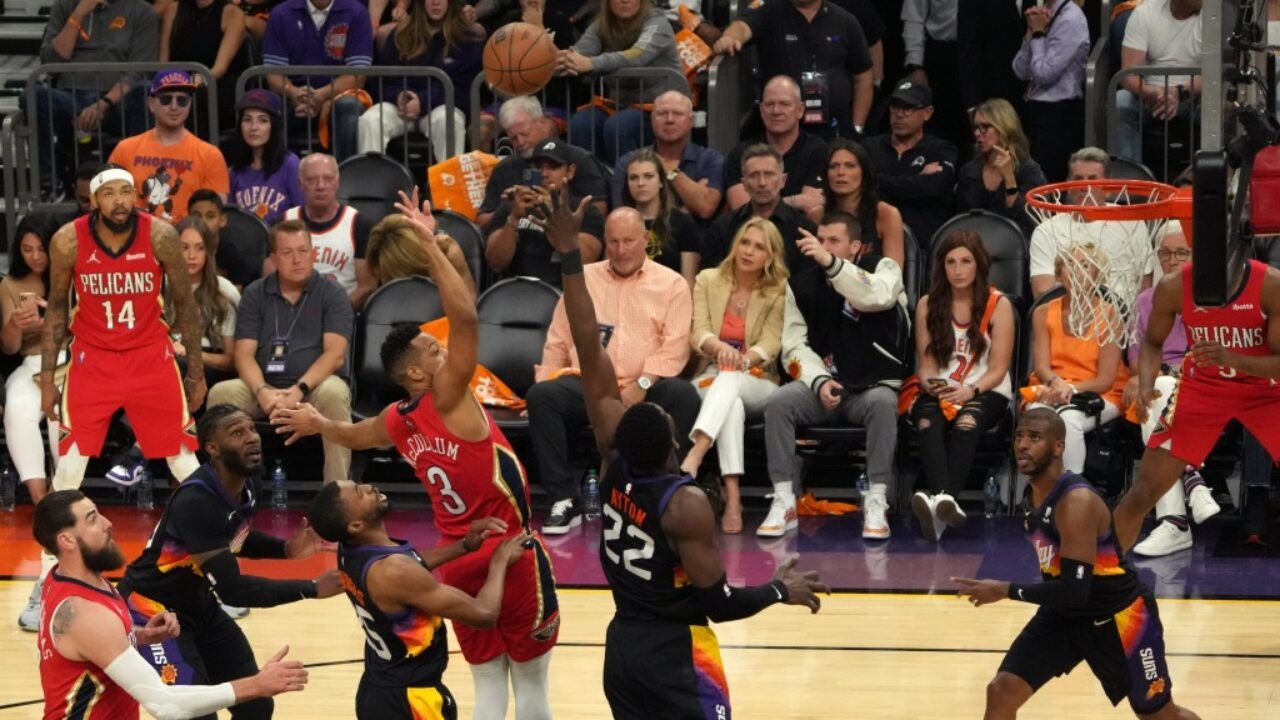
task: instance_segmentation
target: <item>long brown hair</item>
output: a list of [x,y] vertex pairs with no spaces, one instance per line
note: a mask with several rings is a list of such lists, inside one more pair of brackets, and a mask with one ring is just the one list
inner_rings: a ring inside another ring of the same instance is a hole
[[429,19],[425,0],[410,0],[408,13],[406,17],[398,23],[394,35],[394,41],[401,60],[408,60],[415,57],[427,50],[436,32],[443,32],[444,42],[442,57],[447,57],[454,46],[472,34],[472,30],[462,14],[462,0],[449,0],[445,14],[439,26],[434,26]]
[[[221,333],[224,322],[231,309],[230,302],[220,293],[217,268],[215,259],[218,243],[218,235],[198,216],[191,215],[178,222],[175,228],[180,237],[188,229],[194,229],[201,236],[206,256],[204,266],[200,273],[200,285],[193,291],[200,320],[203,337],[209,340],[211,349],[226,351]],[[171,328],[175,328],[174,303],[166,303],[164,310],[165,319]],[[201,348],[186,348],[187,352],[200,352]]]
[[660,249],[670,248],[678,250],[678,244],[673,235],[671,216],[675,210],[673,193],[668,180],[660,157],[652,149],[642,148],[632,152],[623,172],[622,205],[638,209],[637,203],[631,192],[627,176],[631,167],[640,163],[649,163],[653,165],[658,179],[658,188],[659,211],[652,224],[651,232]]
[[629,20],[621,20],[614,14],[610,0],[600,0],[600,8],[594,25],[601,42],[602,52],[618,52],[626,50],[635,45],[645,24],[652,13],[657,11],[651,0],[640,0],[640,6],[635,16]]
[[952,329],[952,287],[946,274],[945,261],[948,254],[959,248],[967,249],[974,257],[976,269],[972,292],[970,319],[967,332],[973,357],[980,358],[987,348],[986,338],[979,332],[980,321],[984,314],[990,293],[989,275],[991,258],[980,236],[973,231],[958,229],[949,233],[939,244],[934,253],[930,288],[928,293],[926,326],[929,332],[930,340],[927,351],[941,367],[948,364],[952,356],[955,344]]

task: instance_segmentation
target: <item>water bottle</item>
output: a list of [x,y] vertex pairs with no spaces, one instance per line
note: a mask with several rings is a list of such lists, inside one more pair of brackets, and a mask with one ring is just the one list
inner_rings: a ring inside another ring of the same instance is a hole
[[135,485],[136,499],[137,508],[146,511],[150,510],[154,508],[153,496],[153,480],[148,465],[144,462],[137,472],[138,479]]
[[0,506],[6,511],[13,511],[16,503],[17,475],[12,466],[6,463],[2,471],[0,471]]
[[288,507],[288,499],[287,476],[282,459],[277,458],[274,465],[271,475],[272,494],[271,501],[271,510],[286,510]]
[[601,501],[599,491],[599,481],[597,469],[592,468],[588,471],[585,482],[583,510],[585,519],[589,521],[597,519],[601,516]]
[[856,488],[860,497],[865,499],[869,493],[869,479],[865,468],[860,475],[856,483]]
[[983,489],[984,499],[984,516],[987,518],[992,518],[1000,511],[1001,507],[1000,488],[995,476],[995,472],[992,471],[988,473]]

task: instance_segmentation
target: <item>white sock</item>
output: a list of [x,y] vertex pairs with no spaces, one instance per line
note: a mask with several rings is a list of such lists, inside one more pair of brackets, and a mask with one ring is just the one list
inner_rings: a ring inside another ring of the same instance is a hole
[[87,467],[89,459],[81,454],[77,445],[73,444],[66,455],[62,456],[57,465],[51,485],[51,490],[58,490],[77,489],[81,486]]
[[196,455],[189,450],[183,447],[177,455],[170,456],[165,458],[171,473],[177,482],[182,482],[199,468],[199,463]]
[[548,696],[548,674],[551,652],[549,651],[538,657],[522,663],[510,662],[511,681],[515,697],[516,710],[515,715],[516,720],[550,720],[552,716]]
[[483,664],[469,666],[472,672],[475,697],[473,716],[474,720],[505,720],[508,702],[508,660],[505,654]]
[[887,483],[877,482],[869,483],[869,490],[867,494],[877,496],[884,500],[887,496]]
[[790,481],[778,481],[773,483],[775,493],[782,496],[794,498],[793,483]]

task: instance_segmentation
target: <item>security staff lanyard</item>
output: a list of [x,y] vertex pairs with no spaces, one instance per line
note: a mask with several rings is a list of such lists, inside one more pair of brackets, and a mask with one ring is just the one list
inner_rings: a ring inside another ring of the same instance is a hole
[[[820,35],[814,32],[813,23],[818,21],[826,7],[820,7],[812,23],[801,19],[804,23],[804,32],[802,36],[807,42],[809,53],[809,62],[810,70],[801,73],[800,82],[804,107],[803,123],[807,125],[826,125],[829,117],[828,108],[829,84],[827,72],[818,70],[817,58]],[[798,14],[799,10],[791,9]]]
[[283,336],[279,332],[279,308],[278,304],[273,307],[273,313],[275,328],[275,338],[271,346],[266,369],[266,374],[277,375],[284,373],[287,365],[286,359],[289,342],[292,333],[309,297],[310,293],[304,287],[302,298],[298,305],[293,310],[293,316],[287,331]]

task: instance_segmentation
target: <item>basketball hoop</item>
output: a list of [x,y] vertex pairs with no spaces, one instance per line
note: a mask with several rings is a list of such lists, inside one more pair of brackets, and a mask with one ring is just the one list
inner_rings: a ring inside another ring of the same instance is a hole
[[1073,335],[1095,339],[1101,344],[1117,343],[1124,347],[1138,340],[1136,299],[1165,225],[1171,219],[1180,220],[1186,240],[1191,243],[1191,198],[1189,192],[1161,183],[1143,180],[1100,179],[1055,183],[1033,189],[1027,195],[1027,211],[1039,224],[1037,232],[1046,232],[1054,243],[1056,258],[1073,293],[1067,323]]

